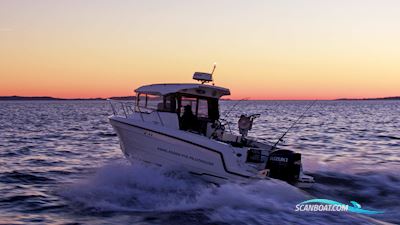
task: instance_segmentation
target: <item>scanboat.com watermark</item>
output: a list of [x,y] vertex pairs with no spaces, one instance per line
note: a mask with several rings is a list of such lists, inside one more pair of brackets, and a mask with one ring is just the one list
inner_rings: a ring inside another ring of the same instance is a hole
[[327,199],[313,199],[305,201],[304,201],[300,203],[295,206],[295,211],[302,212],[351,212],[355,213],[372,215],[373,214],[378,214],[385,213],[382,211],[377,211],[362,209],[360,204],[354,201],[349,202],[353,205],[348,205],[335,201]]

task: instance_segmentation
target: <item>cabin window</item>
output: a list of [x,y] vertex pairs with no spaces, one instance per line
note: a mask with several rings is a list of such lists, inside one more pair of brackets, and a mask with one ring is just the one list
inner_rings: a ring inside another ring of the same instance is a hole
[[146,95],[142,94],[138,94],[136,100],[136,105],[140,107],[145,108],[146,106]]
[[168,96],[164,96],[163,101],[163,105],[158,108],[157,110],[160,111],[171,112],[175,112],[177,111],[177,107],[176,98],[174,95],[166,95]]
[[219,116],[218,107],[218,99],[194,96],[190,95],[183,96],[178,96],[177,101],[178,99],[178,114],[180,118],[180,129],[184,130],[188,130],[198,132],[205,135],[207,132],[207,128],[209,123],[218,120]]
[[150,112],[154,110],[165,112],[177,112],[177,100],[175,95],[169,95],[163,96],[159,95],[143,94],[138,94],[136,104],[139,108],[145,112]]
[[199,99],[198,102],[197,113],[196,113],[198,117],[204,118],[208,118],[208,101],[205,99]]
[[208,119],[213,121],[219,119],[219,114],[218,99],[206,98],[199,98],[188,96],[182,96],[182,97],[178,99],[179,106],[177,111],[181,118],[185,111],[185,106],[190,106],[193,114],[194,115],[198,118]]
[[180,116],[182,116],[183,115],[185,111],[185,107],[190,106],[192,113],[195,114],[197,110],[197,99],[195,98],[186,97],[182,97],[181,101],[180,112]]
[[163,100],[162,96],[154,95],[149,95],[148,93],[147,98],[147,108],[152,109],[159,110],[157,109],[162,109],[163,107]]
[[143,94],[145,95],[141,94],[137,96],[137,106],[141,107],[142,108],[157,110],[158,108],[163,106],[163,100],[162,96],[157,95]]

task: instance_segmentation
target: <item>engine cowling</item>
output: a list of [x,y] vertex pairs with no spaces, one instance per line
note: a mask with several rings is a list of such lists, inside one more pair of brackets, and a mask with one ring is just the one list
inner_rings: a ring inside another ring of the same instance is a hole
[[301,154],[288,150],[276,150],[271,153],[268,157],[266,167],[269,171],[269,177],[282,180],[289,182],[296,182],[299,177],[301,169]]

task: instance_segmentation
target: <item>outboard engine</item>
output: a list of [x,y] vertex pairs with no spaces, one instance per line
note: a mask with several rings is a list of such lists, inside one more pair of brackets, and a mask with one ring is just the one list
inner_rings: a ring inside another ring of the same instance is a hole
[[266,163],[266,169],[269,169],[269,177],[282,180],[289,182],[296,182],[299,177],[301,169],[301,154],[288,150],[278,150],[271,152]]

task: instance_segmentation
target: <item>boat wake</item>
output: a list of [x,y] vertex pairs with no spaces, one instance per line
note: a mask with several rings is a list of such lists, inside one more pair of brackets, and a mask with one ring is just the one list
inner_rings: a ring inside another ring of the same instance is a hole
[[[87,178],[61,188],[59,194],[69,201],[78,210],[88,210],[94,213],[140,213],[168,215],[168,221],[180,222],[185,221],[184,216],[177,221],[171,220],[170,216],[180,214],[187,214],[189,218],[197,217],[197,220],[212,222],[226,222],[232,224],[265,224],[269,221],[277,221],[281,224],[309,224],[311,220],[315,224],[349,223],[356,224],[376,224],[375,222],[348,213],[332,212],[295,212],[295,205],[311,198],[309,194],[285,183],[280,181],[257,181],[245,184],[229,183],[217,186],[203,181],[186,173],[181,173],[140,165],[131,165],[120,163],[115,163],[99,168],[95,174]],[[375,217],[390,222],[400,222],[390,211],[396,209],[396,201],[393,199],[392,204],[388,202],[391,197],[398,199],[399,193],[398,177],[387,177],[387,180],[378,180],[372,185],[373,177],[360,178],[364,175],[347,175],[324,172],[315,174],[322,183],[308,191],[315,196],[342,200],[347,196],[368,207],[379,207],[380,205],[365,200],[378,195],[380,200],[385,197],[385,193],[378,194],[379,181],[385,182],[390,192],[388,198],[380,202],[385,207],[390,206],[389,213]],[[363,196],[364,200],[359,198],[359,196]]]
[[319,171],[313,174],[318,182],[310,189],[307,191],[311,194],[320,198],[327,198],[336,200],[342,202],[346,202],[355,201],[361,204],[365,208],[376,210],[384,211],[384,213],[374,215],[373,218],[396,224],[400,224],[400,217],[398,213],[400,209],[398,202],[400,199],[400,175],[395,173],[394,171],[380,170],[381,171],[370,172],[344,173],[329,171]]

